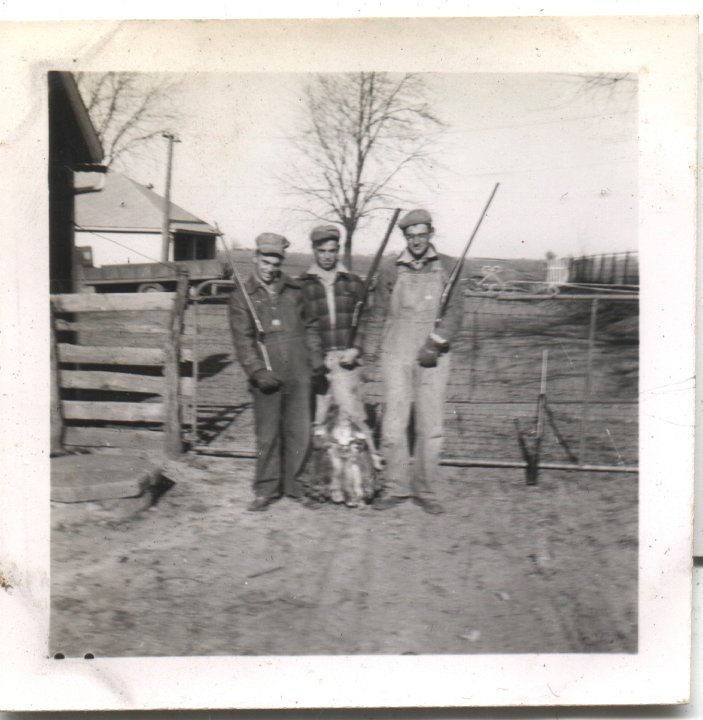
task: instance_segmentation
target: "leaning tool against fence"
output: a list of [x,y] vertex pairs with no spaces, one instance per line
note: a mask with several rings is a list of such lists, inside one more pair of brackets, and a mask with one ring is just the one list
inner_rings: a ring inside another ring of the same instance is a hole
[[319,371],[322,367],[318,322],[306,314],[301,284],[280,271],[288,241],[283,236],[272,233],[263,233],[257,237],[253,273],[244,283],[233,262],[237,287],[230,296],[229,315],[234,347],[239,361],[250,380],[253,398],[258,457],[254,485],[255,498],[248,508],[253,511],[264,510],[283,495],[305,502],[300,475],[309,449],[310,433],[310,391],[311,369]]
[[514,420],[518,433],[518,441],[525,461],[526,485],[537,485],[538,480],[540,453],[544,429],[544,418],[546,409],[547,397],[546,393],[547,377],[548,349],[542,351],[542,364],[540,388],[537,405],[535,428],[531,434],[533,439],[532,448],[528,447],[527,433],[523,432],[517,419]]
[[[454,264],[450,258],[438,254],[432,242],[434,230],[430,213],[423,209],[415,209],[403,216],[398,224],[404,234],[407,246],[399,256],[384,264],[377,282],[372,309],[373,324],[383,323],[382,333],[366,347],[369,364],[376,362],[380,344],[380,366],[384,392],[383,453],[386,463],[386,484],[384,496],[374,500],[374,508],[384,510],[411,498],[426,512],[436,515],[444,510],[436,498],[435,481],[438,474],[443,432],[445,392],[449,374],[451,345],[461,326],[463,314],[463,293],[460,288],[462,263],[480,224],[480,220],[460,258]],[[411,466],[407,429],[414,407],[414,461]],[[485,215],[488,203],[481,216]]]

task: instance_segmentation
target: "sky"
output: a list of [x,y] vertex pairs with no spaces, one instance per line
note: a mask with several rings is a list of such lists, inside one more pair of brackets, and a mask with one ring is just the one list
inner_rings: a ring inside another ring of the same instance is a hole
[[[458,255],[469,237],[496,182],[501,185],[472,247],[471,255],[498,258],[542,258],[549,250],[561,256],[637,250],[637,86],[634,77],[608,87],[594,87],[573,76],[558,74],[455,74],[434,73],[425,75],[428,101],[446,126],[433,151],[433,169],[421,178],[410,174],[403,177],[404,209],[422,206],[431,212],[436,230],[435,243],[442,252]],[[310,230],[317,222],[291,208],[301,203],[290,196],[280,178],[295,160],[289,139],[300,121],[302,88],[310,76],[302,74],[221,74],[200,73],[184,76],[174,99],[179,111],[173,127],[181,142],[175,145],[171,195],[172,200],[209,223],[218,223],[228,242],[250,248],[257,234],[269,230],[287,235],[293,250],[307,250]],[[131,161],[125,173],[142,183],[153,183],[155,191],[164,193],[166,144],[164,140],[163,156]],[[383,234],[391,212],[383,212],[360,228],[355,238],[355,252],[373,253]],[[396,230],[388,250],[403,248],[402,235]]]

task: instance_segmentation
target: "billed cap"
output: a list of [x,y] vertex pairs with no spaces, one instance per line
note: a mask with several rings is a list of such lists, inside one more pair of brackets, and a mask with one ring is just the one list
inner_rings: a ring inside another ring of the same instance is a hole
[[335,240],[339,241],[340,237],[340,230],[334,225],[321,225],[316,227],[311,231],[310,238],[312,243],[315,244],[330,240]]
[[419,224],[425,224],[431,227],[432,223],[432,219],[430,213],[423,209],[414,209],[405,214],[398,222],[398,227],[403,231],[408,227]]
[[257,236],[255,240],[257,250],[263,254],[274,254],[284,258],[285,255],[285,250],[290,244],[288,240],[283,236],[279,234],[266,232]]

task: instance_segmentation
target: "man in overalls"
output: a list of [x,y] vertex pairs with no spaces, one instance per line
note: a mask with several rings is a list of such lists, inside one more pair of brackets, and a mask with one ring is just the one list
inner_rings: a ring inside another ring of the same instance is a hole
[[263,233],[257,237],[254,270],[244,285],[264,330],[265,344],[271,368],[267,368],[259,345],[254,321],[240,290],[236,288],[230,298],[229,315],[234,346],[238,358],[249,379],[253,397],[258,456],[254,484],[255,498],[247,509],[261,512],[283,495],[313,508],[304,496],[300,475],[309,449],[310,435],[310,400],[311,372],[324,370],[317,321],[306,314],[302,288],[300,283],[280,271],[288,242],[286,238],[274,233]]
[[[439,459],[443,438],[444,404],[450,365],[450,347],[461,326],[463,311],[463,291],[459,283],[454,288],[445,314],[438,326],[434,326],[441,295],[452,268],[452,260],[437,253],[431,241],[434,233],[431,216],[425,209],[415,209],[403,216],[398,223],[408,245],[399,256],[383,264],[374,292],[372,319],[384,322],[380,337],[380,365],[384,391],[384,410],[382,432],[382,450],[386,465],[386,485],[384,495],[374,501],[374,509],[385,510],[410,498],[426,512],[437,515],[445,510],[436,498],[434,486],[439,469]],[[408,443],[408,425],[414,405],[414,461],[412,469]],[[366,351],[370,362],[375,361],[377,346]]]

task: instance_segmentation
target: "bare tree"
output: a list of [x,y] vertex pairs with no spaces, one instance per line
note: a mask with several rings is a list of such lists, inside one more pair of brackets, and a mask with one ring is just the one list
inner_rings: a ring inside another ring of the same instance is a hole
[[106,72],[102,73],[76,73],[76,80],[90,117],[102,144],[108,166],[116,165],[126,170],[131,160],[149,155],[157,145],[162,155],[162,134],[169,131],[177,116],[172,95],[181,80],[173,76],[123,72]]
[[314,217],[340,223],[345,230],[344,247],[345,262],[350,266],[353,236],[362,219],[401,200],[402,181],[410,170],[421,171],[428,166],[431,143],[444,124],[431,110],[424,81],[420,75],[360,72],[347,74],[318,74],[304,88],[302,128],[293,139],[299,156],[294,169],[285,180],[294,194],[313,203],[304,211]]
[[611,73],[602,72],[598,73],[565,73],[557,76],[572,89],[567,95],[567,101],[581,94],[596,106],[607,105],[611,108],[615,102],[627,109],[636,98],[637,92],[637,76],[632,73]]

